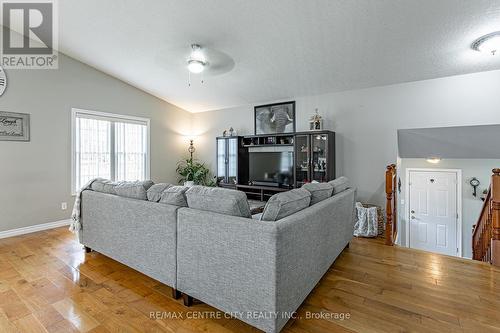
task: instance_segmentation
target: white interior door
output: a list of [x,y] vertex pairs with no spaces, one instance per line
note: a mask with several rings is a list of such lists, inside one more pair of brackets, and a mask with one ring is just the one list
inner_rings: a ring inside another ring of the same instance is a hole
[[457,243],[457,221],[458,217],[457,208],[457,173],[453,172],[429,171],[410,171],[409,184],[410,188],[409,195],[409,201],[410,247],[437,253],[456,256],[458,255]]

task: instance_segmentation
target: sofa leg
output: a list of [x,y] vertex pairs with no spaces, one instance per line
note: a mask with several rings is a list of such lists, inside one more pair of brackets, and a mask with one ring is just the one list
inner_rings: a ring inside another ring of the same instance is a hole
[[181,292],[174,288],[172,288],[172,297],[175,299],[179,299],[181,296]]
[[345,249],[348,249],[350,245],[350,243],[347,243],[346,247],[345,245]]
[[193,297],[190,296],[184,293],[183,296],[183,302],[186,307],[189,307],[193,305]]
[[87,253],[93,252],[92,251],[92,249],[90,247],[84,246],[86,254]]

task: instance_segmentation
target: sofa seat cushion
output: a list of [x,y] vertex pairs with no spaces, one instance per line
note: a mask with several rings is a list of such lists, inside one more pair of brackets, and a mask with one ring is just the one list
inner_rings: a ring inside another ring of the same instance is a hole
[[154,184],[150,179],[145,181],[120,181],[115,187],[115,191],[118,196],[142,200],[147,200],[147,192],[150,187]]
[[188,206],[186,197],[186,193],[188,189],[188,187],[182,186],[170,186],[165,189],[162,193],[159,202],[173,205],[177,206],[186,207]]
[[311,193],[305,189],[302,188],[276,194],[271,197],[267,203],[261,216],[261,220],[266,221],[276,221],[293,214],[301,210],[306,208],[310,205],[311,197]]
[[328,184],[332,185],[333,189],[333,195],[335,195],[349,188],[350,188],[350,184],[349,179],[343,176],[328,182]]
[[251,218],[250,208],[245,193],[235,190],[215,187],[193,186],[186,193],[188,207],[201,210],[210,211],[226,215],[238,216],[240,217]]
[[331,184],[327,183],[308,183],[301,187],[312,193],[311,194],[311,200],[310,205],[313,205],[332,196],[333,191],[333,187]]
[[155,184],[148,189],[147,192],[147,199],[150,201],[155,202],[159,202],[161,198],[162,193],[168,188],[172,186],[172,184],[166,183],[157,183],[159,184]]

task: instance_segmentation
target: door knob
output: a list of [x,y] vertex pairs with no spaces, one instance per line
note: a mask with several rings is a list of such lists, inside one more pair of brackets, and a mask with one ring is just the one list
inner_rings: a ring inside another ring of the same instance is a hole
[[411,213],[414,214],[416,212],[413,210],[411,210]]

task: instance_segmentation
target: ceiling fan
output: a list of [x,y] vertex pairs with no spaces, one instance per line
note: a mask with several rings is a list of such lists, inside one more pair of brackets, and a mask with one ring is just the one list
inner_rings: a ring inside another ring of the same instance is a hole
[[186,44],[180,45],[171,45],[167,48],[160,49],[155,59],[159,65],[170,73],[178,73],[178,75],[185,75],[187,68],[188,78],[188,86],[191,86],[191,79],[193,75],[200,78],[202,84],[205,78],[218,76],[230,72],[235,66],[235,62],[230,56],[223,52],[206,45],[199,43],[191,43],[187,49]]

